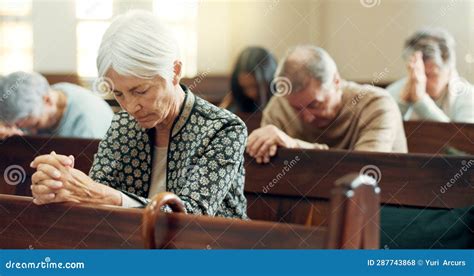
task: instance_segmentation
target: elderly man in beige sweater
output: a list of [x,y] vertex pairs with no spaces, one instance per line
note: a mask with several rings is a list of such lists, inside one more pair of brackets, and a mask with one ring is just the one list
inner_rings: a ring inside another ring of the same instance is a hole
[[275,95],[264,109],[260,128],[253,131],[248,138],[247,150],[248,154],[256,159],[258,163],[267,163],[276,153],[278,147],[317,149],[340,149],[362,151],[393,152],[403,153],[407,152],[407,145],[400,112],[395,101],[385,90],[369,85],[360,85],[356,83],[344,81],[340,77],[335,63],[325,50],[311,45],[302,45],[291,49],[279,64],[273,86]]

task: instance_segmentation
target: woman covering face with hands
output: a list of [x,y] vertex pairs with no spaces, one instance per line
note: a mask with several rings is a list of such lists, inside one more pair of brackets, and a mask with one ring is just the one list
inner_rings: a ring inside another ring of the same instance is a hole
[[454,39],[449,33],[441,29],[429,28],[418,31],[406,41],[404,55],[406,62],[407,77],[396,82],[386,88],[397,102],[404,120],[425,120],[443,122],[463,122],[474,123],[474,93],[472,85],[467,81],[460,77],[456,69],[456,60]]

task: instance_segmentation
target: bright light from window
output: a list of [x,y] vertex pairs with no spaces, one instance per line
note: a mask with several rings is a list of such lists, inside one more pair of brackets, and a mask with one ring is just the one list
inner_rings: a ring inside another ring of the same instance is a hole
[[4,75],[16,71],[32,71],[33,67],[33,37],[32,28],[29,17],[31,10],[31,1],[19,0],[13,1],[0,1],[0,16],[4,17],[0,23],[0,74]]
[[154,13],[169,25],[173,30],[173,32],[180,48],[180,52],[183,65],[183,69],[185,77],[191,77],[197,75],[197,17],[200,0],[175,0],[171,1],[163,0],[154,0],[153,5]]
[[193,20],[197,18],[198,8],[200,0],[175,0],[171,1],[167,0],[155,0],[153,7],[155,13],[162,19],[170,22],[177,21],[177,22],[185,20]]
[[7,74],[12,72],[21,70],[24,71],[31,71],[33,62],[32,51],[32,28],[30,24],[17,22],[3,22],[0,26],[0,72],[3,74]]
[[77,47],[77,71],[79,76],[84,77],[93,77],[97,76],[96,61],[99,46],[103,35],[110,23],[109,22],[113,15],[113,0],[76,0],[76,16],[79,20],[76,27]]
[[93,21],[86,21],[78,23],[76,32],[77,38],[77,68],[79,76],[88,77],[92,77],[97,76],[96,61],[97,56],[99,47],[103,35],[110,24],[109,22]]
[[0,16],[29,16],[31,12],[31,7],[32,5],[31,0],[1,0],[0,3]]

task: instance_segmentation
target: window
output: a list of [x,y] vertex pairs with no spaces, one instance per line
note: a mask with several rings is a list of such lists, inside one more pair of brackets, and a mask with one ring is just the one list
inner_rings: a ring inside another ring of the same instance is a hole
[[31,0],[11,0],[7,1],[0,1],[0,74],[4,75],[16,71],[32,71],[33,67],[33,37],[31,19],[31,14],[32,4]]
[[76,0],[76,17],[78,21],[76,29],[77,43],[77,69],[79,77],[91,78],[97,76],[96,59],[102,37],[109,25],[113,15],[113,0]]
[[[77,70],[80,77],[92,78],[97,76],[96,59],[102,36],[109,25],[114,14],[113,7],[114,5],[113,0],[76,0],[76,11],[77,25],[76,29],[77,39]],[[197,17],[199,0],[153,0],[153,11],[172,28],[180,48],[180,52],[183,63],[184,76],[192,76],[196,75],[197,69]]]
[[167,0],[154,0],[153,7],[154,12],[171,27],[179,45],[181,57],[183,64],[184,77],[191,77],[197,75],[197,23],[198,7],[200,0],[175,0],[171,1]]

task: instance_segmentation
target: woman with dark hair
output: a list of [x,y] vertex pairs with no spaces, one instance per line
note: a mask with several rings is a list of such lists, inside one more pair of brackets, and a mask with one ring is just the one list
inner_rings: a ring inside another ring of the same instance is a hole
[[272,96],[270,87],[277,66],[277,62],[274,56],[268,51],[260,47],[248,47],[240,54],[233,71],[231,78],[231,94],[227,95],[220,106],[234,112],[253,112],[260,109],[263,109]]

